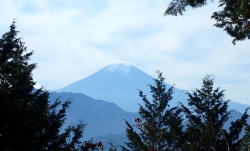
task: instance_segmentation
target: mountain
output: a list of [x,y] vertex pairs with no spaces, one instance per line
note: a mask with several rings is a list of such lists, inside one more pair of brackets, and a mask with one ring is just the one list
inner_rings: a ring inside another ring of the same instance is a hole
[[[63,88],[57,90],[55,91],[62,92],[73,92],[82,93],[92,97],[98,99],[106,100],[116,104],[123,109],[127,111],[133,112],[137,112],[139,106],[142,102],[138,95],[138,89],[144,91],[146,95],[150,97],[148,85],[153,83],[153,77],[147,74],[133,65],[128,63],[121,63],[119,64],[112,64],[89,76],[73,83]],[[181,103],[186,104],[187,97],[184,91],[176,88],[174,90],[174,98],[172,102],[174,105],[178,105],[178,102],[183,102]],[[249,106],[234,102],[229,102],[229,109],[234,109],[244,113],[244,109]],[[170,87],[167,83],[166,86]]]
[[[55,91],[62,92],[75,92],[82,93],[95,98],[100,99],[107,100],[116,104],[122,108],[127,111],[136,112],[138,111],[139,104],[142,104],[141,100],[138,95],[139,89],[149,94],[149,90],[148,85],[152,83],[154,78],[131,64],[125,63],[118,64],[113,64],[108,66],[104,68],[92,75],[88,77],[73,83],[63,88]],[[183,93],[176,89],[176,93],[180,94],[181,98],[182,98]]]
[[116,134],[125,133],[125,131],[126,125],[124,120],[128,120],[130,123],[137,115],[137,114],[129,112],[127,112],[123,110],[113,103],[108,102],[100,100],[96,100],[83,94],[77,93],[67,93],[65,92],[61,93],[57,93],[53,92],[55,93],[50,93],[50,101],[52,102],[59,98],[59,100],[71,100],[72,102],[66,116],[67,117],[66,121],[66,125],[76,123],[80,121],[78,120],[82,120],[87,124],[84,136],[87,138],[101,136],[99,135]]

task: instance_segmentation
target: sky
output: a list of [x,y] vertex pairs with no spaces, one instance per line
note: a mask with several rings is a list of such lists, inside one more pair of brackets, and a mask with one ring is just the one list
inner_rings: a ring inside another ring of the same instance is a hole
[[209,3],[206,7],[197,9],[190,9],[182,16],[175,17],[162,15],[167,7],[169,2],[168,0],[7,0],[0,0],[0,33],[2,36],[8,29],[14,18],[16,20],[19,33],[29,50],[35,51],[31,61],[37,63],[37,67],[33,74],[36,81],[45,88],[50,90],[60,88],[92,74],[107,65],[120,62],[129,62],[134,64],[147,73],[153,76],[157,75],[154,71],[159,70],[165,74],[167,83],[172,84],[181,89],[192,90],[201,86],[202,78],[207,74],[212,74],[215,78],[216,85],[225,90],[226,98],[250,105],[250,40],[243,41],[239,42],[235,45],[231,44],[233,39],[229,36],[224,31],[213,26],[215,22],[211,18],[212,12],[218,10],[216,1],[213,3]]

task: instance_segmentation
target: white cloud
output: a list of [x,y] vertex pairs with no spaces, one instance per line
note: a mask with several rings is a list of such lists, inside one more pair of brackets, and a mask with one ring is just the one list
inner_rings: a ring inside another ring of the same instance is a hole
[[206,74],[214,74],[220,86],[226,90],[228,98],[241,102],[248,103],[250,85],[250,71],[248,70],[250,65],[250,46],[249,41],[239,42],[235,47],[231,43],[232,39],[223,31],[214,27],[214,21],[209,18],[211,14],[216,8],[217,4],[210,4],[205,8],[193,10],[189,10],[184,16],[176,17],[169,16],[163,17],[163,13],[164,9],[167,5],[166,1],[142,0],[128,0],[124,1],[120,0],[52,0],[33,0],[35,1],[23,0],[11,1],[0,0],[0,16],[2,21],[0,23],[0,32],[4,33],[14,18],[17,19],[18,30],[20,30],[21,34],[29,49],[34,50],[33,61],[38,63],[38,67],[34,73],[35,79],[42,85],[49,89],[53,89],[61,87],[90,74],[108,64],[125,60],[136,64],[147,72],[153,75],[156,70],[160,70],[167,74],[167,80],[171,83],[175,83],[177,87],[189,90],[200,86],[202,77]]

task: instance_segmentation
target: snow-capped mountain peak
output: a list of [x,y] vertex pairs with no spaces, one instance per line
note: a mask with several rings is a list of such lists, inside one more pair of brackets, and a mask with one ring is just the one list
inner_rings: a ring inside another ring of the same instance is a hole
[[127,74],[133,69],[131,68],[135,68],[135,65],[132,63],[125,62],[121,62],[121,63],[112,64],[106,67],[105,70],[109,72],[121,72],[125,74]]

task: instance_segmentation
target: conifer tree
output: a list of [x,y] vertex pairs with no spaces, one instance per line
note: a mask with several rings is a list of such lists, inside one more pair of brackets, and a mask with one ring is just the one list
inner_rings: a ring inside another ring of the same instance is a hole
[[135,119],[136,124],[132,125],[126,122],[128,127],[127,130],[127,136],[129,141],[125,144],[128,146],[122,146],[122,151],[130,151],[128,150],[135,151],[177,151],[181,145],[182,141],[182,130],[183,128],[182,123],[181,110],[176,107],[170,107],[168,103],[172,100],[173,88],[174,87],[166,88],[162,74],[163,73],[159,73],[158,78],[154,80],[156,85],[150,85],[150,88],[152,96],[151,102],[146,95],[140,90],[139,95],[141,97],[144,104],[140,105],[139,112],[140,117]]
[[232,122],[230,127],[226,130],[225,124],[229,118],[228,103],[224,98],[224,91],[218,88],[214,89],[214,79],[208,76],[203,79],[203,83],[202,88],[194,91],[192,93],[188,93],[189,98],[188,101],[188,108],[182,105],[183,111],[188,121],[187,123],[187,127],[185,131],[186,139],[185,143],[183,143],[183,147],[185,151],[239,151],[241,147],[242,137],[243,131],[247,121],[248,116],[247,111],[242,115],[240,119]]
[[3,151],[82,151],[94,150],[98,148],[102,148],[102,144],[97,144],[85,142],[81,142],[83,131],[85,125],[82,122],[74,126],[70,126],[63,130],[62,127],[66,118],[65,115],[67,109],[70,103],[69,101],[63,102],[57,100],[53,103],[48,101],[49,95],[47,91],[40,89],[34,89],[35,82],[32,77],[32,72],[36,66],[36,65],[29,62],[32,52],[27,52],[27,49],[21,39],[22,38],[17,38],[18,31],[16,29],[15,22],[14,22],[10,27],[10,31],[4,34],[0,40],[0,150]]

